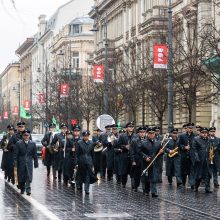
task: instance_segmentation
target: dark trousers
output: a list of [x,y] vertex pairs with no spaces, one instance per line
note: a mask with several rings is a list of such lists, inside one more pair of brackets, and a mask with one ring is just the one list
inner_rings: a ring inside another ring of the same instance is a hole
[[106,170],[107,166],[106,159],[106,152],[102,152],[101,159],[101,177],[103,177],[103,179],[106,175]]
[[[85,174],[86,176],[85,180],[85,184],[84,188],[85,192],[89,192],[90,182],[90,176],[88,171],[84,171],[87,173]],[[76,186],[78,190],[82,190],[82,182],[81,181],[77,181],[76,184]]]
[[212,174],[213,172],[213,182],[214,184],[218,184],[218,173],[216,165],[214,163]]
[[135,165],[137,166],[132,166],[131,169],[131,175],[130,173],[132,184],[132,188],[138,188],[140,184],[141,174],[142,173],[141,166]]

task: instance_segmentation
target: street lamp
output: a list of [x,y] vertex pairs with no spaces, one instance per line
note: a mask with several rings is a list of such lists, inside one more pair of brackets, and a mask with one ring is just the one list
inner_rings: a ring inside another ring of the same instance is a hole
[[[108,50],[107,35],[107,14],[104,19],[103,28],[104,26],[104,37],[105,47],[105,51],[104,58],[105,56],[104,67],[104,84],[103,99],[104,113],[107,114],[108,114],[109,110],[108,92],[108,60],[107,54]],[[97,26],[93,25],[93,28],[89,31],[98,32]],[[100,18],[100,14],[98,13],[96,9],[94,9],[96,14],[98,18]]]
[[19,122],[21,120],[20,115],[20,80],[17,85],[17,89],[15,86],[11,89],[16,92],[18,96],[18,114]]
[[173,35],[172,16],[172,0],[169,0],[168,15],[168,49],[169,47],[168,54],[168,130],[169,132],[172,130],[173,126],[173,50],[172,43]]

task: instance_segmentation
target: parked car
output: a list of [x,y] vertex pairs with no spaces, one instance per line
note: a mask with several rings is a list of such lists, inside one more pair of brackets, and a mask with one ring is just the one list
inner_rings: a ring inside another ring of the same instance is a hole
[[41,156],[42,154],[42,150],[43,146],[41,142],[42,138],[43,140],[44,134],[31,134],[32,138],[32,141],[36,143],[37,148],[37,152],[38,156]]

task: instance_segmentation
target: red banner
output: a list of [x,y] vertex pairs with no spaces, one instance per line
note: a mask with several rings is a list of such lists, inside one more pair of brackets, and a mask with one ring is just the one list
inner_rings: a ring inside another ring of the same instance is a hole
[[14,115],[18,115],[19,109],[19,107],[18,106],[14,106],[12,114]]
[[66,82],[66,84],[61,84],[60,91],[60,96],[63,97],[68,97],[69,93],[69,86]]
[[45,94],[38,94],[38,101],[40,104],[44,104],[45,102]]
[[155,46],[154,44],[154,68],[163,69],[167,69],[168,52],[168,50],[167,45],[163,44],[164,45],[160,44],[156,44]]
[[24,109],[29,111],[30,109],[30,100],[24,100]]
[[77,119],[72,119],[71,122],[72,125],[76,125],[77,123]]
[[8,119],[8,112],[6,111],[4,111],[3,119],[4,117],[4,119]]
[[102,83],[104,79],[104,66],[102,65],[94,65],[94,82],[101,82]]

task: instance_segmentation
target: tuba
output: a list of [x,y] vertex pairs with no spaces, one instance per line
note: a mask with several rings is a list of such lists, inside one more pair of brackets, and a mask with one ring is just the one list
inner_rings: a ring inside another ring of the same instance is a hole
[[214,164],[214,160],[213,162],[214,156],[214,149],[213,142],[210,146],[209,153],[209,160],[210,164]]
[[178,154],[179,149],[180,148],[176,147],[173,149],[173,153],[169,153],[168,156],[169,157],[171,158]]
[[101,142],[97,141],[95,144],[94,148],[94,152],[99,152],[103,150],[103,146]]

